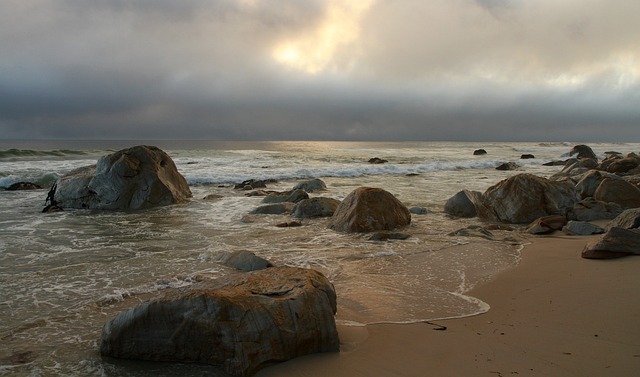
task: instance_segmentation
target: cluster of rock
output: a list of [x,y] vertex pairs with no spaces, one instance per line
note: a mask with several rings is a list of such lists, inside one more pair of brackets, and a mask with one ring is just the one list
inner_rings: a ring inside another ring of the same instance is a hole
[[[363,233],[381,231],[389,231],[409,225],[411,218],[411,213],[409,209],[390,193],[380,188],[362,187],[356,189],[352,192],[342,201],[327,197],[309,197],[306,191],[299,187],[313,191],[326,189],[326,185],[318,179],[300,183],[290,191],[281,192],[263,191],[249,193],[248,195],[264,195],[263,204],[249,213],[253,215],[276,214],[289,214],[298,219],[324,217],[330,217],[329,228],[342,232],[358,232]],[[413,207],[412,212],[418,214],[424,214],[428,212],[425,208]],[[373,239],[398,239],[403,237],[397,237],[381,236]],[[284,227],[291,226],[289,222],[277,225]],[[295,221],[294,226],[299,225]]]
[[[476,217],[491,221],[516,224],[529,224],[528,231],[534,234],[541,234],[562,230],[569,234],[593,234],[604,233],[603,229],[587,222],[600,219],[613,220],[626,209],[640,208],[640,157],[632,153],[626,156],[611,152],[599,163],[596,155],[588,146],[579,145],[572,148],[571,155],[577,156],[566,161],[564,170],[548,179],[525,173],[513,176],[502,181],[487,189],[484,193],[466,190],[460,191],[447,201],[444,208],[446,213],[459,217]],[[600,256],[606,246],[616,253],[622,253],[610,238],[624,235],[633,240],[635,231],[625,232],[615,231],[613,236],[610,229],[603,238],[607,241],[594,246]],[[634,244],[636,249],[640,249],[640,244]]]

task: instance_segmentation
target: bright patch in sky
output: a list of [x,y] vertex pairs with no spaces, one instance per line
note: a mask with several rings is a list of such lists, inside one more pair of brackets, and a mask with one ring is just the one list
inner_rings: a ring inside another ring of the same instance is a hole
[[357,1],[345,0],[332,0],[328,2],[324,19],[316,29],[311,31],[306,34],[283,41],[273,49],[273,58],[278,62],[286,66],[311,74],[315,74],[328,69],[336,68],[335,60],[341,49],[348,48],[356,43],[360,34],[360,23],[363,16],[372,4],[374,0],[361,0]]

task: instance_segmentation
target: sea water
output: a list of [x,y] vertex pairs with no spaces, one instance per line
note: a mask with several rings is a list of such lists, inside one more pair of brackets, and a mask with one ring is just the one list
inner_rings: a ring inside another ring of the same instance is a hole
[[[465,294],[469,289],[517,263],[525,237],[520,231],[495,231],[493,239],[448,235],[454,230],[481,223],[478,219],[454,219],[442,212],[445,201],[462,189],[482,191],[511,175],[526,172],[547,177],[562,169],[542,163],[565,159],[573,143],[460,143],[432,142],[378,143],[331,142],[97,141],[1,141],[0,146],[0,366],[0,375],[154,376],[163,375],[219,375],[218,371],[199,365],[136,363],[101,359],[97,346],[103,324],[122,311],[170,288],[188,286],[202,277],[220,278],[233,271],[217,262],[223,254],[245,249],[278,264],[319,270],[333,282],[338,296],[338,323],[354,325],[388,322],[402,323],[474,315],[488,310],[488,304]],[[93,164],[102,156],[138,144],[157,145],[171,156],[194,194],[190,203],[132,212],[76,210],[42,214],[48,189],[58,177],[77,167]],[[250,197],[232,186],[247,179],[272,179],[269,190],[282,191],[291,189],[297,182],[312,178],[321,178],[329,189],[311,195],[342,199],[358,186],[380,187],[392,193],[407,206],[427,208],[427,214],[413,214],[411,224],[403,231],[411,237],[401,241],[371,241],[368,234],[341,234],[327,228],[328,219],[304,219],[300,228],[280,228],[275,225],[291,219],[285,215],[261,215],[247,220],[246,215],[261,204],[261,197]],[[637,144],[591,144],[600,156],[610,150],[625,152],[640,150]],[[43,190],[7,191],[1,189],[21,180],[43,185]],[[494,167],[510,160],[522,165],[517,171],[498,171]],[[389,161],[383,164],[367,163],[374,156]],[[487,155],[474,156],[474,149],[485,148]],[[216,200],[203,199],[208,193],[222,196]],[[534,154],[534,159],[520,159],[521,154]]]

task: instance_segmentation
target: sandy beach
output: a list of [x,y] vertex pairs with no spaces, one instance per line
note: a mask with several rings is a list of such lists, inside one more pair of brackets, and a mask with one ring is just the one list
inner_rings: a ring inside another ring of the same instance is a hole
[[471,317],[405,325],[387,324],[340,328],[341,353],[311,355],[269,367],[259,372],[258,376],[564,376],[634,376],[640,374],[640,302],[637,289],[640,285],[640,257],[630,257],[614,260],[587,260],[579,257],[583,246],[594,237],[570,237],[557,232],[555,236],[537,236],[524,248],[522,260],[518,266],[501,273],[491,281],[473,289],[469,294],[488,303],[492,308],[486,313]]

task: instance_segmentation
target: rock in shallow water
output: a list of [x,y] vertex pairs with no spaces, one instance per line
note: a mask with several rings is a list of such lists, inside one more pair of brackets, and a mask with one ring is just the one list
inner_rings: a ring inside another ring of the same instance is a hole
[[178,171],[172,159],[164,152],[157,147],[149,146],[136,146],[100,158],[97,164],[73,170],[58,180],[53,193],[54,203],[63,208],[79,208],[117,210],[140,209],[185,202],[192,196],[189,186],[184,178]]
[[408,225],[411,221],[411,215],[408,209],[396,198],[390,193],[380,188],[360,187],[351,192],[340,204],[333,215],[328,228],[343,232],[372,232],[382,230],[391,230]]
[[263,270],[237,275],[224,284],[205,282],[189,287],[171,291],[159,300],[142,304],[119,315],[104,326],[100,343],[100,351],[103,356],[142,360],[207,363],[223,367],[227,373],[238,376],[250,375],[269,364],[316,352],[334,352],[339,350],[339,341],[335,323],[336,297],[332,284],[318,271],[288,267],[271,267]]

